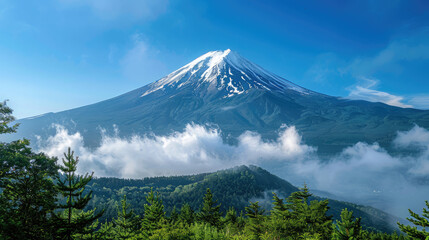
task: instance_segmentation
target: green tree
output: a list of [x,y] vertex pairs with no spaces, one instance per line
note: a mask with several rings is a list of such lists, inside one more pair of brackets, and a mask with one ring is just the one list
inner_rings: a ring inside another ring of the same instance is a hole
[[227,224],[236,224],[238,219],[237,212],[233,207],[230,207],[226,213],[224,220],[224,223]]
[[283,238],[290,237],[294,239],[304,236],[304,233],[307,238],[317,238],[328,239],[331,237],[332,229],[332,223],[331,216],[327,216],[326,214],[329,208],[327,200],[318,201],[314,200],[310,202],[312,195],[306,185],[300,190],[291,194],[287,199],[287,203],[284,203],[275,193],[273,199],[273,209],[271,212],[271,220],[270,227],[274,235],[278,238]]
[[332,240],[356,240],[361,239],[362,233],[361,235],[362,228],[360,223],[361,219],[362,218],[358,218],[354,219],[352,211],[348,211],[347,208],[342,210],[341,215],[341,221],[337,221],[334,228],[333,236]]
[[245,208],[246,214],[249,218],[249,224],[248,228],[251,234],[251,239],[259,239],[263,232],[264,228],[263,223],[264,219],[263,215],[265,211],[265,210],[260,207],[258,202],[250,202],[249,206]]
[[113,220],[114,224],[113,234],[116,239],[135,239],[139,238],[140,232],[140,217],[134,214],[133,210],[129,209],[131,205],[127,203],[126,194],[121,201],[121,207],[118,206],[118,217]]
[[[53,228],[50,216],[55,207],[55,200],[56,192],[54,187],[53,180],[57,173],[56,159],[50,158],[43,154],[37,154],[33,152],[29,146],[29,141],[25,139],[7,143],[0,142],[0,239],[43,239],[49,237]],[[0,134],[11,133],[16,131],[18,124],[10,126],[10,123],[14,121],[12,114],[12,109],[8,107],[5,101],[0,103]]]
[[21,140],[7,144],[0,143],[0,153],[3,172],[0,182],[2,190],[0,197],[0,233],[4,238],[19,239],[43,239],[51,234],[52,224],[50,217],[56,206],[56,190],[53,181],[57,173],[58,169],[55,158],[49,158],[44,153],[36,154],[30,149],[28,140]]
[[178,214],[176,206],[174,206],[172,212],[171,210],[170,216],[169,218],[170,222],[175,222],[179,220],[179,212]]
[[273,193],[273,207],[271,211],[271,218],[270,227],[273,234],[280,238],[286,237],[296,230],[293,227],[298,225],[296,220],[292,219],[292,215],[286,203],[284,203],[284,200],[278,197],[276,193]]
[[20,124],[15,124],[11,126],[8,125],[15,120],[14,116],[12,115],[13,111],[10,107],[7,106],[7,101],[2,101],[4,102],[0,102],[0,134],[17,132],[16,131],[16,130],[19,125]]
[[193,223],[195,219],[195,215],[194,212],[191,207],[188,203],[185,203],[182,207],[180,211],[179,218],[180,221],[188,225],[192,224]]
[[210,224],[212,226],[219,227],[220,225],[220,204],[216,205],[217,201],[213,200],[213,195],[210,190],[211,189],[207,188],[206,193],[203,199],[203,203],[200,211],[197,215],[197,219],[202,222]]
[[146,202],[147,202],[144,206],[145,211],[144,214],[143,224],[142,226],[144,231],[146,231],[148,235],[151,235],[153,231],[157,230],[157,229],[161,228],[162,220],[164,220],[165,215],[164,208],[163,204],[158,192],[156,194],[153,190],[153,188],[151,188],[151,190],[147,196],[146,197]]
[[95,236],[93,239],[111,240],[115,240],[114,227],[112,222],[106,222],[101,224],[100,225],[99,229],[95,232]]
[[[398,225],[402,232],[406,233],[410,238],[415,239],[429,239],[429,232],[426,231],[426,228],[429,227],[429,202],[425,201],[427,208],[423,208],[423,212],[422,216],[416,213],[409,209],[409,213],[412,216],[406,219],[415,225],[417,225],[412,227],[412,226],[401,224],[398,221]],[[421,227],[419,230],[417,226]]]
[[78,161],[79,163],[78,157],[74,158],[74,152],[68,147],[68,152],[64,154],[64,158],[62,159],[63,165],[59,168],[65,175],[60,175],[57,184],[57,188],[60,194],[65,198],[65,202],[59,204],[58,208],[65,210],[54,215],[57,223],[57,233],[60,238],[68,239],[72,239],[73,235],[78,234],[87,234],[93,231],[94,229],[90,227],[96,219],[102,216],[105,211],[101,211],[95,214],[95,209],[87,211],[83,210],[91,199],[92,197],[92,191],[86,193],[85,189],[86,185],[91,181],[93,174],[77,175],[76,173]]

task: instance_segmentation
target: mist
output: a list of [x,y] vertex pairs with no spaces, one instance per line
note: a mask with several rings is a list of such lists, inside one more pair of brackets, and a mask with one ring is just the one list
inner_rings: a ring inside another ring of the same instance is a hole
[[263,139],[259,133],[247,131],[238,136],[237,145],[230,145],[224,142],[219,129],[189,123],[183,131],[164,136],[152,134],[122,138],[118,136],[119,128],[111,135],[102,130],[102,140],[100,146],[95,149],[85,148],[83,137],[79,132],[71,133],[61,125],[55,125],[56,134],[46,139],[38,139],[38,150],[52,156],[61,158],[69,146],[80,159],[79,173],[94,172],[96,176],[109,176],[127,178],[141,178],[145,177],[193,174],[214,171],[244,164],[248,165],[252,164],[260,166],[300,187],[305,182],[311,189],[328,192],[336,196],[335,198],[376,207],[401,217],[408,217],[408,208],[420,212],[429,195],[429,190],[424,178],[429,172],[429,131],[417,126],[405,132],[399,132],[391,145],[409,154],[393,155],[375,143],[370,144],[361,142],[346,148],[328,160],[319,158],[316,147],[307,145],[302,141],[302,137],[294,126],[284,126],[279,130],[277,139],[271,140]]

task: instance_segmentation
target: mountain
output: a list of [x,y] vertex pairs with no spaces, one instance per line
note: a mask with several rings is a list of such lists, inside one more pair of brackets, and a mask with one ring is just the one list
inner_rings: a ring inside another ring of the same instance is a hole
[[[161,194],[163,203],[167,212],[171,212],[174,206],[179,209],[185,203],[189,203],[194,210],[198,210],[201,205],[206,189],[210,188],[215,198],[221,205],[221,211],[225,213],[229,207],[234,207],[238,212],[243,211],[250,201],[259,201],[262,206],[268,210],[272,207],[272,192],[276,192],[281,198],[287,198],[292,192],[299,191],[297,187],[259,167],[253,166],[241,166],[219,171],[212,173],[184,176],[158,177],[139,179],[97,178],[91,181],[89,189],[93,191],[94,197],[88,207],[106,208],[106,212],[101,221],[115,217],[117,204],[126,193],[128,201],[137,214],[142,215],[143,211],[144,197],[152,187]],[[330,199],[329,204],[330,209],[328,214],[333,215],[334,219],[339,219],[342,209],[346,208],[353,211],[355,217],[362,217],[362,223],[365,228],[371,228],[385,232],[390,232],[396,229],[397,218],[382,211],[374,208]],[[321,198],[315,197],[313,199],[321,200]]]
[[36,135],[46,137],[55,133],[52,124],[61,124],[72,132],[79,131],[83,136],[87,146],[97,147],[101,138],[100,127],[111,131],[114,125],[119,128],[121,136],[149,133],[168,134],[174,131],[182,131],[186,125],[192,122],[200,124],[213,124],[219,127],[225,136],[233,136],[227,140],[233,142],[233,138],[238,136],[247,130],[259,132],[264,138],[277,138],[277,131],[282,124],[295,125],[306,143],[318,147],[320,154],[332,154],[359,141],[378,142],[381,146],[389,149],[396,132],[408,130],[416,124],[429,129],[429,111],[389,106],[385,104],[351,100],[329,96],[306,89],[267,71],[230,50],[208,52],[190,63],[157,81],[114,98],[90,105],[56,113],[50,113],[39,116],[18,120],[21,124],[18,133],[8,138],[26,137],[34,140]]

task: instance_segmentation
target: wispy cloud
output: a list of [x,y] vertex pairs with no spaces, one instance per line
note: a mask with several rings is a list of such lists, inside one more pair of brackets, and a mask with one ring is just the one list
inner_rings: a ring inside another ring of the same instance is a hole
[[370,76],[380,70],[395,72],[401,69],[401,62],[404,61],[425,60],[429,59],[429,29],[423,29],[423,30],[411,36],[393,41],[384,49],[372,56],[366,57],[359,57],[353,60],[343,71],[352,73],[355,76]]
[[429,109],[429,95],[416,95],[418,96],[414,96],[410,97],[409,102],[411,104],[415,107],[419,109]]
[[378,80],[363,77],[359,78],[365,81],[366,85],[356,85],[352,87],[349,87],[349,94],[346,98],[357,100],[364,100],[372,102],[379,102],[387,104],[393,106],[404,108],[412,108],[413,106],[409,104],[404,103],[404,97],[391,94],[386,92],[380,91],[373,89],[379,82]]
[[[429,109],[429,95],[426,94],[410,93],[405,92],[400,95],[391,93],[382,89],[378,83],[397,80],[401,76],[401,80],[415,76],[419,74],[404,75],[407,69],[415,63],[418,65],[424,63],[429,60],[429,28],[423,28],[413,34],[394,39],[383,48],[371,55],[361,56],[357,56],[349,59],[345,59],[334,53],[325,53],[317,56],[313,65],[305,73],[304,77],[325,86],[328,84],[339,85],[343,83],[349,94],[346,98],[364,100],[374,102],[380,102],[394,106],[406,108],[411,107],[421,109]],[[354,86],[349,86],[355,81]],[[347,88],[345,82],[349,85]]]
[[58,0],[60,4],[64,7],[72,8],[77,7],[86,7],[90,9],[96,16],[103,20],[115,20],[119,19],[138,20],[147,20],[154,19],[165,12],[169,4],[169,0],[129,0],[125,1],[121,0],[112,0],[108,1],[100,0],[93,0],[89,1],[83,0]]
[[304,75],[305,78],[320,83],[324,83],[334,76],[336,77],[340,75],[339,67],[345,63],[337,56],[333,53],[324,53],[317,56],[312,66],[308,69]]
[[142,84],[152,82],[159,79],[165,73],[166,69],[165,65],[157,59],[159,52],[148,44],[144,39],[142,34],[137,33],[131,36],[132,45],[131,48],[127,51],[120,61],[121,68],[123,73],[126,77],[130,79],[135,80],[142,82]]

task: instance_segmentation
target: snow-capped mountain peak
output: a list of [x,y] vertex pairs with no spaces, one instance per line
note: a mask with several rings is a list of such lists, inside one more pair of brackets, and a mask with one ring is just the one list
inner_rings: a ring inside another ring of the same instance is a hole
[[143,97],[159,90],[178,89],[188,86],[192,86],[196,90],[206,89],[209,92],[223,92],[224,97],[231,97],[245,92],[252,88],[263,89],[271,91],[283,91],[286,89],[291,89],[303,94],[308,94],[312,92],[292,83],[276,75],[269,72],[244,58],[234,51],[228,49],[223,51],[211,51],[201,56],[163,78],[149,85],[149,89],[142,94]]

